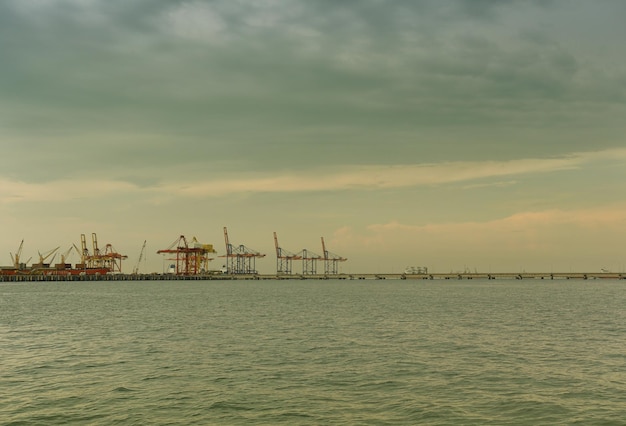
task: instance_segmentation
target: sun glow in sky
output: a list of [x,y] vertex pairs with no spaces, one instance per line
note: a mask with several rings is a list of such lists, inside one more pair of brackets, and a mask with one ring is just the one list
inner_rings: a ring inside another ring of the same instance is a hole
[[[66,248],[93,232],[128,257],[123,269],[130,273],[147,239],[147,260],[142,272],[161,272],[163,260],[157,253],[182,235],[215,245],[219,255],[224,255],[223,227],[228,226],[231,241],[268,254],[256,264],[261,273],[275,272],[274,230],[284,250],[321,252],[320,236],[325,238],[329,250],[348,258],[342,272],[400,272],[407,266],[427,266],[432,272],[471,271],[624,271],[626,263],[626,59],[624,53],[626,2],[569,0],[282,1],[205,1],[5,0],[0,3],[0,262],[6,266],[24,238],[24,259],[58,246]],[[212,265],[218,270],[224,260],[217,257]]]

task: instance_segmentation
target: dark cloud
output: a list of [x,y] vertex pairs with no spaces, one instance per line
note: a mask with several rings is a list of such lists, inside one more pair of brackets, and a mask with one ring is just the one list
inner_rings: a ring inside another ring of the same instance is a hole
[[[0,53],[3,59],[0,83],[3,138],[16,141],[16,155],[40,151],[30,157],[35,164],[44,164],[53,145],[58,152],[69,152],[77,159],[74,173],[94,166],[79,160],[97,152],[101,163],[110,168],[139,167],[148,159],[152,165],[195,161],[198,157],[245,160],[255,168],[271,168],[287,159],[296,166],[316,161],[351,162],[402,161],[418,154],[423,158],[441,158],[454,152],[455,129],[486,128],[455,149],[459,152],[480,152],[509,129],[556,126],[613,125],[614,113],[624,99],[623,63],[616,57],[601,58],[604,62],[592,62],[570,39],[559,14],[570,3],[523,1],[379,1],[253,2],[235,1],[31,2],[26,0],[0,3]],[[62,174],[65,166],[57,163],[46,166],[42,179],[53,173]],[[19,173],[20,164],[4,161],[7,172]],[[515,139],[507,150],[513,156],[522,150]],[[597,105],[605,105],[605,113],[596,115]],[[553,18],[553,28],[541,25]],[[537,147],[546,142],[540,138],[533,142]],[[606,9],[622,6],[605,2]]]

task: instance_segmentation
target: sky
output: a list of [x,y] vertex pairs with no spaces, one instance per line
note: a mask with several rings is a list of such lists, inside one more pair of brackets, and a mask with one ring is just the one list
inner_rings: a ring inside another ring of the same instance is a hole
[[[218,256],[225,254],[223,227],[228,227],[230,242],[267,254],[255,264],[260,273],[276,272],[273,231],[284,250],[322,252],[320,237],[324,237],[328,250],[349,259],[339,269],[347,273],[397,273],[409,266],[428,267],[431,272],[625,271],[626,267],[626,31],[626,2],[619,0],[257,0],[174,1],[165,0],[1,0],[0,13],[0,265],[8,265],[23,239],[23,260],[60,246],[60,252],[96,232],[101,247],[108,243],[127,257],[122,270],[132,272],[145,239],[146,253],[139,272],[162,272],[167,260],[155,253],[184,235],[215,246]],[[225,261],[217,256],[211,266],[218,269]]]

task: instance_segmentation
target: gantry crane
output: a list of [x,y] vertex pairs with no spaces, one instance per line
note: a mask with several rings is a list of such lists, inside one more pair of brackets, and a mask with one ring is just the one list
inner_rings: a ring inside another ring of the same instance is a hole
[[88,267],[93,268],[98,268],[104,266],[105,260],[100,251],[99,247],[96,233],[92,233],[92,237],[93,253],[88,263]]
[[127,259],[128,255],[123,255],[119,253],[115,250],[111,244],[106,244],[104,253],[101,257],[103,266],[113,272],[122,273],[122,260]]
[[317,261],[323,258],[318,254],[306,249],[303,249],[298,253],[302,260],[302,275],[317,275]]
[[289,275],[292,274],[292,261],[302,259],[302,256],[288,251],[280,247],[278,243],[277,233],[273,232],[276,251],[277,263],[277,275],[285,274]]
[[235,247],[229,241],[227,227],[224,227],[224,234],[226,249],[226,254],[220,257],[226,257],[226,270],[228,274],[257,274],[255,263],[256,263],[256,258],[262,258],[266,255],[242,245]]
[[88,248],[85,234],[81,234],[81,249],[75,248],[81,255],[81,264],[75,265],[79,269],[102,269],[111,272],[122,272],[121,261],[128,256],[118,253],[110,243],[105,246],[105,251],[103,254],[99,247],[96,233],[92,233],[92,241],[93,253],[90,253]]
[[208,272],[208,263],[213,258],[209,258],[209,254],[216,253],[211,244],[201,244],[194,236],[191,247],[183,234],[166,249],[157,251],[157,254],[172,254],[176,256],[167,260],[176,260],[174,273],[177,275],[196,275]]
[[324,272],[326,275],[331,274],[338,274],[338,263],[346,261],[347,259],[335,254],[330,252],[326,248],[323,236],[321,240],[323,252],[323,256],[322,260],[324,260]]
[[87,268],[87,264],[88,260],[90,257],[90,253],[87,247],[86,238],[85,234],[81,234],[81,249],[76,248],[75,246],[76,249],[79,253],[81,257],[81,263],[76,265],[77,270],[78,269],[83,269]]

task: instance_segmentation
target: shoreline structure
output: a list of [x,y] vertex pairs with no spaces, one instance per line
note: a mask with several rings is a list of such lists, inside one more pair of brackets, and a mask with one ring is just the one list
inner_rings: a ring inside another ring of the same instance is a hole
[[147,274],[130,274],[118,273],[96,274],[61,275],[26,274],[6,275],[0,275],[0,282],[53,282],[74,281],[78,282],[87,281],[176,281],[241,280],[375,280],[468,280],[476,279],[491,280],[567,280],[571,279],[588,280],[604,279],[615,280],[626,279],[626,273],[601,272],[597,273],[547,273],[543,272],[531,273],[527,272],[519,273],[503,272],[505,273],[439,273],[417,274],[395,273],[359,274],[346,274],[342,273],[329,275],[317,274],[228,274],[218,273],[186,275],[164,274],[153,273]]

